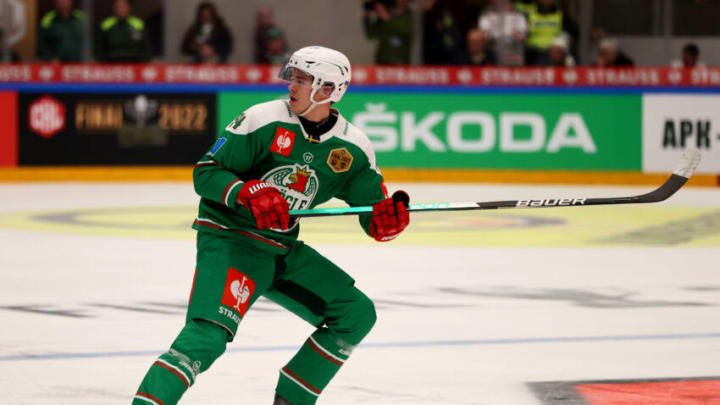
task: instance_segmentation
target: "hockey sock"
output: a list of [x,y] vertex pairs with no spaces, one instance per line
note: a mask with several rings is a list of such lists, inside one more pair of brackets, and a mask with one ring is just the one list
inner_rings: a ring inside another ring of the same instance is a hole
[[279,395],[296,405],[314,405],[318,397],[350,355],[352,347],[342,342],[328,328],[318,328],[308,339],[287,365],[281,369],[278,384],[276,390]]
[[228,332],[221,327],[210,322],[199,320],[192,320],[187,323],[174,342],[168,352],[164,353],[153,363],[141,384],[134,398],[133,405],[175,405],[184,393],[194,382],[198,374],[208,369],[213,362],[224,352],[227,340]]

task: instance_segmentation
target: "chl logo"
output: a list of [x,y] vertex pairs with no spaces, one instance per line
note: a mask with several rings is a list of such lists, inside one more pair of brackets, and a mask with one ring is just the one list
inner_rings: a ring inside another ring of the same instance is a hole
[[293,147],[295,138],[295,133],[280,127],[277,127],[276,134],[270,149],[271,152],[277,153],[287,157],[290,153]]
[[260,179],[271,184],[279,190],[286,200],[291,210],[309,208],[319,188],[319,180],[314,170],[308,165],[293,164],[292,165],[277,167],[266,174]]
[[64,129],[66,124],[65,120],[66,110],[64,104],[49,95],[45,95],[31,104],[29,108],[29,127],[43,138],[50,138]]
[[221,304],[230,307],[241,316],[244,316],[248,308],[250,299],[255,290],[255,282],[239,271],[229,267],[223,298]]

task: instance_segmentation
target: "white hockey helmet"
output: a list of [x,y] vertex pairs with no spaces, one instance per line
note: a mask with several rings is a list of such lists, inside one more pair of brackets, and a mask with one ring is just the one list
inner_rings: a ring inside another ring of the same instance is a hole
[[[318,104],[340,101],[348,87],[351,79],[351,66],[347,57],[340,52],[332,49],[320,46],[308,46],[300,49],[294,52],[279,74],[280,79],[287,81],[292,80],[292,73],[295,68],[313,76],[311,97],[312,105],[301,116],[308,112]],[[330,87],[332,90],[330,96],[326,99],[320,102],[315,102],[314,97],[316,92],[322,87]]]

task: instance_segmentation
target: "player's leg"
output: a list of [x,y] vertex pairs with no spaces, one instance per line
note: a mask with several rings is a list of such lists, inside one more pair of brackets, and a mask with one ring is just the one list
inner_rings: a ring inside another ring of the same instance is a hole
[[[305,342],[297,353],[281,371],[276,391],[279,397],[295,405],[307,405],[314,404],[321,393],[348,358],[354,348],[370,331],[376,320],[374,305],[370,299],[353,285],[354,281],[343,271],[327,259],[309,247],[299,243],[285,260],[287,268],[282,271],[280,278],[266,295],[319,328]],[[277,398],[276,403],[285,404],[281,400]]]
[[298,352],[281,371],[276,391],[278,395],[296,405],[314,405],[318,397],[349,357],[355,347],[370,331],[376,320],[373,302],[354,286],[346,287],[338,299],[328,305],[326,323],[317,329],[304,343]]
[[133,405],[155,404],[166,405],[176,404],[187,389],[192,386],[197,376],[208,368],[225,351],[226,343],[232,340],[240,321],[253,303],[270,285],[274,276],[275,257],[250,245],[245,245],[224,237],[199,233],[197,266],[186,319],[186,324],[167,352],[163,354],[153,363],[142,382],[134,398]]
[[184,393],[194,382],[198,374],[204,371],[224,352],[229,333],[224,329],[210,322],[201,320],[189,320],[168,351],[160,356],[152,365],[143,380],[134,397],[133,404],[152,404],[163,405],[176,404]]

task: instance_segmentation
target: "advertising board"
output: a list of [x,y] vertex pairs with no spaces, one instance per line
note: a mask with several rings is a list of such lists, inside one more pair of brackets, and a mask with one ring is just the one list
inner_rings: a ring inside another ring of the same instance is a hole
[[189,164],[195,163],[213,141],[216,133],[216,106],[214,94],[85,94],[69,93],[65,94],[21,94],[19,100],[19,162],[23,165],[69,165],[156,164],[160,165]]
[[[637,171],[641,170],[641,95],[601,95],[529,94],[507,95],[436,93],[359,92],[346,94],[337,107],[344,116],[366,133],[372,141],[380,167],[446,168],[543,169]],[[251,105],[281,97],[283,93],[271,92],[220,93],[219,100],[220,110],[218,127],[222,128]]]
[[702,159],[696,173],[720,174],[720,95],[706,94],[645,94],[643,98],[643,128],[642,132],[643,146],[643,172],[650,173],[672,171],[681,158],[682,152],[686,147],[697,147],[702,153]]

